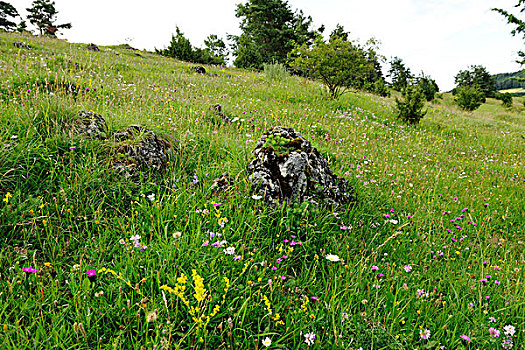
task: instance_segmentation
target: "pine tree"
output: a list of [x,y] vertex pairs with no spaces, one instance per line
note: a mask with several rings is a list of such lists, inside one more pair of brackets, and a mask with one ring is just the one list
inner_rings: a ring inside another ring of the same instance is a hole
[[15,7],[14,8],[11,4],[4,1],[0,1],[0,28],[2,28],[6,30],[6,31],[10,31],[16,29],[17,26],[15,22],[12,21],[8,18],[14,18],[19,17],[19,15]]
[[46,0],[36,0],[32,3],[31,7],[26,9],[29,13],[27,17],[31,24],[35,25],[39,29],[40,35],[47,35],[56,36],[56,33],[61,29],[69,29],[72,27],[71,23],[60,24],[60,25],[55,24],[56,20],[57,12],[54,1]]

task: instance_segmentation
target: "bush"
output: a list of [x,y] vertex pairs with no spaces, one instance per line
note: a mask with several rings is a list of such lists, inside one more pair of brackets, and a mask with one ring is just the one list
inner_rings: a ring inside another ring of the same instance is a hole
[[468,86],[461,86],[455,89],[455,103],[462,109],[468,111],[473,111],[483,104],[486,100],[484,93],[479,88]]
[[508,93],[501,93],[497,92],[496,94],[495,92],[495,98],[498,100],[502,101],[502,105],[506,108],[508,108],[512,107],[513,103],[512,95]]
[[286,79],[289,75],[289,74],[286,68],[283,64],[279,63],[275,63],[273,64],[263,64],[264,71],[265,77],[267,81],[275,81],[280,82]]
[[404,101],[402,101],[396,98],[396,106],[397,112],[396,114],[398,118],[410,124],[417,124],[423,117],[427,112],[427,110],[424,110],[425,102],[425,97],[423,93],[420,88],[409,85],[403,92]]
[[434,100],[436,94],[439,90],[439,88],[437,84],[434,80],[429,77],[425,76],[423,76],[418,79],[418,83],[417,85],[418,87],[422,92],[425,97],[426,101],[430,102]]
[[376,80],[373,84],[372,92],[380,96],[385,97],[390,97],[390,92],[388,88],[383,79]]

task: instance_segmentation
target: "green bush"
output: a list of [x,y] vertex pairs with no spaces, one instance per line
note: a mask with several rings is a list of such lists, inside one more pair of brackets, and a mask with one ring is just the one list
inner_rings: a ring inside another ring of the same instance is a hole
[[415,86],[409,85],[403,92],[403,100],[396,99],[396,116],[400,119],[410,124],[417,124],[424,116],[427,112],[427,110],[424,110],[425,102],[425,96],[419,87]]
[[483,104],[486,100],[484,93],[479,88],[468,86],[461,86],[455,89],[455,103],[462,109],[468,111],[473,111]]
[[275,63],[273,64],[263,64],[264,71],[265,77],[267,81],[275,81],[280,82],[286,79],[289,75],[289,74],[286,68],[283,64],[279,63]]
[[508,93],[501,93],[497,92],[494,97],[498,100],[502,101],[502,105],[506,108],[508,108],[512,107],[513,103],[512,95]]

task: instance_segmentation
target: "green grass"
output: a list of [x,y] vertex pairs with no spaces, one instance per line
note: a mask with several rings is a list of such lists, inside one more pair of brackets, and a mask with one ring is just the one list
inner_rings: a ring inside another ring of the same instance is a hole
[[[265,337],[271,338],[271,349],[433,349],[501,349],[506,325],[517,328],[512,340],[517,350],[525,343],[525,293],[523,288],[525,259],[525,115],[522,98],[515,98],[513,107],[505,110],[499,101],[490,100],[472,114],[459,111],[448,94],[427,106],[428,112],[419,125],[411,128],[394,119],[395,97],[383,98],[363,93],[348,93],[335,102],[325,98],[320,84],[291,76],[274,83],[259,73],[230,68],[205,67],[213,76],[196,74],[184,63],[143,51],[140,58],[124,47],[101,47],[102,52],[90,53],[85,46],[52,39],[1,33],[0,40],[0,233],[0,349],[262,349]],[[272,212],[251,196],[246,170],[255,142],[265,130],[277,125],[295,128],[326,156],[335,173],[349,179],[359,198],[357,206],[337,209],[284,207]],[[111,141],[90,141],[71,134],[68,124],[80,110],[91,110],[105,116],[111,132],[135,124],[181,140],[164,173],[137,182],[127,181],[111,170]],[[226,171],[235,179],[232,192],[212,196],[210,183]],[[235,123],[225,124],[209,109],[216,104],[224,105],[224,112]],[[11,44],[25,40],[34,49],[21,51]],[[143,250],[133,247],[129,238],[139,234]],[[308,346],[304,340],[307,333],[316,334],[315,344]],[[497,339],[489,335],[490,326],[502,332]],[[328,261],[327,254],[337,255],[341,261]],[[430,330],[430,339],[421,339],[423,330]],[[96,270],[96,278],[87,278],[89,270]],[[22,271],[31,265],[38,273]],[[470,343],[461,340],[460,335],[470,336]]]

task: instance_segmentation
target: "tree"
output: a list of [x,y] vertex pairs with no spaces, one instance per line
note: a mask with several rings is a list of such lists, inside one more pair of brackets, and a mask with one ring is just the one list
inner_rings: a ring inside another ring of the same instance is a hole
[[204,43],[206,47],[206,48],[210,53],[213,56],[222,58],[223,64],[227,63],[226,62],[226,58],[228,54],[228,51],[225,42],[220,38],[216,35],[212,34],[205,39]]
[[391,81],[391,85],[392,89],[399,91],[405,90],[410,83],[410,81],[413,77],[408,67],[406,67],[401,58],[395,57],[391,60],[391,66],[388,72],[388,76],[390,77]]
[[403,100],[396,99],[396,116],[400,119],[406,122],[411,125],[416,124],[425,116],[428,110],[424,110],[425,102],[425,97],[423,93],[419,87],[409,84],[403,91]]
[[335,29],[331,32],[330,36],[330,40],[335,40],[333,39],[339,38],[344,41],[348,41],[348,38],[350,33],[345,31],[344,27],[339,24],[337,24]]
[[[525,40],[525,19],[521,19],[509,12],[505,10],[497,8],[493,8],[492,10],[497,12],[504,16],[507,20],[509,24],[510,24],[516,27],[510,32],[514,36],[517,34],[522,34]],[[515,7],[518,8],[520,13],[525,13],[525,0],[519,0]],[[517,62],[521,64],[525,64],[525,52],[519,50],[518,54],[521,58]]]
[[10,31],[16,29],[17,26],[15,22],[9,19],[19,17],[19,15],[15,7],[14,8],[11,4],[4,1],[0,1],[0,28],[2,28],[6,30],[6,31]]
[[502,105],[506,108],[511,108],[513,104],[513,99],[511,94],[509,93],[501,93],[497,92],[494,97],[496,99],[502,101]]
[[328,90],[331,98],[336,99],[350,88],[363,89],[368,83],[373,84],[377,78],[374,61],[371,61],[367,51],[364,49],[340,38],[335,38],[328,43],[319,38],[311,47],[306,43],[295,48],[291,54],[292,59],[291,64],[293,68],[301,72],[308,77],[322,81]]
[[476,86],[459,86],[456,90],[455,97],[455,101],[461,109],[468,111],[473,111],[483,104],[486,99],[484,93]]
[[225,57],[217,54],[221,52],[225,55],[226,49],[224,42],[215,35],[209,35],[205,42],[207,46],[205,49],[197,48],[193,47],[189,39],[186,38],[178,26],[176,28],[176,35],[172,35],[171,41],[168,47],[163,50],[155,50],[162,55],[176,58],[180,60],[203,64],[225,64]]
[[31,7],[26,9],[29,13],[27,17],[31,24],[35,25],[39,29],[40,35],[47,35],[56,36],[56,33],[61,29],[68,29],[72,28],[71,23],[59,24],[58,26],[56,23],[56,18],[58,13],[55,7],[54,1],[48,0],[36,0],[32,3]]
[[429,76],[427,76],[422,72],[420,76],[417,79],[417,85],[420,90],[423,94],[426,100],[426,101],[431,102],[430,101],[434,100],[435,96],[436,93],[439,92],[439,88],[436,82]]
[[311,44],[315,38],[315,32],[309,29],[312,22],[311,17],[305,17],[301,10],[294,14],[290,8],[286,0],[249,0],[244,4],[237,4],[236,17],[241,18],[240,28],[242,33],[239,37],[233,37],[236,58],[234,62],[235,66],[260,70],[263,68],[263,63],[285,63],[288,55],[293,49],[295,44],[300,45],[308,42]]
[[190,41],[185,37],[183,33],[177,25],[176,30],[176,35],[172,35],[172,37],[169,46],[165,49],[157,52],[161,53],[162,55],[176,58],[180,60],[192,62],[194,57],[193,48]]
[[[463,70],[458,73],[455,77],[455,82],[458,87],[465,86],[474,87],[482,91],[485,97],[493,97],[496,90],[494,77],[490,74],[488,72],[484,66],[478,65],[473,65],[467,70]],[[453,92],[455,95],[455,88]]]

